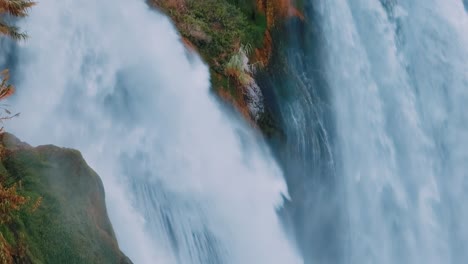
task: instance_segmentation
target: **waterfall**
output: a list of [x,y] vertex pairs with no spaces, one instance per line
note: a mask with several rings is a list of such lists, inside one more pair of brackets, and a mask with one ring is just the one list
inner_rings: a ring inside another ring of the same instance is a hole
[[462,0],[320,0],[305,2],[307,19],[306,26],[289,25],[293,33],[284,52],[290,72],[275,89],[288,143],[278,151],[289,153],[282,158],[292,200],[287,210],[298,235],[298,243],[307,263],[464,263],[468,257],[468,207],[464,202],[468,197],[468,39],[468,17]]
[[22,116],[7,123],[7,129],[31,144],[52,144],[79,149],[89,163],[103,179],[109,213],[121,248],[136,263],[219,264],[223,263],[262,264],[303,263],[282,228],[276,212],[282,205],[284,197],[288,196],[282,174],[259,135],[222,109],[209,91],[209,75],[207,69],[196,56],[185,51],[175,30],[167,19],[149,8],[144,1],[106,0],[49,0],[40,2],[20,24],[28,33],[31,38],[10,50],[8,62],[18,91],[10,103]]
[[326,33],[327,50],[324,65],[333,95],[333,104],[335,109],[339,148],[349,221],[349,260],[354,263],[459,263],[468,256],[460,248],[467,248],[468,230],[461,224],[468,220],[467,208],[462,201],[466,199],[468,151],[464,147],[468,142],[467,112],[465,107],[468,96],[468,37],[468,20],[461,1],[383,1],[361,0],[357,1],[321,1],[317,7],[323,16],[323,29]]
[[[21,25],[32,37],[26,42],[15,47],[0,43],[4,52],[0,62],[9,64],[19,93],[10,102],[23,116],[6,124],[8,129],[32,144],[50,143],[79,149],[104,180],[109,211],[120,245],[135,263],[228,264],[286,263],[329,264],[401,263],[458,264],[468,260],[468,207],[464,203],[468,198],[468,22],[467,0],[303,0],[305,20],[291,19],[282,30],[289,38],[274,44],[279,46],[271,61],[272,67],[257,80],[270,109],[280,120],[282,130],[281,139],[272,141],[286,180],[260,137],[223,109],[209,93],[209,72],[196,56],[185,51],[175,30],[166,18],[149,9],[143,1],[49,0],[38,5]],[[276,215],[280,208],[283,222]]]

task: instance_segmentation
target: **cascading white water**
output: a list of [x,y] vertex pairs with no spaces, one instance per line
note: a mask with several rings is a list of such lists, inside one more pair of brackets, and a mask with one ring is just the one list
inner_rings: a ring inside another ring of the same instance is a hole
[[21,25],[30,34],[30,39],[15,50],[15,64],[9,65],[16,78],[17,93],[11,103],[23,115],[7,124],[7,129],[32,144],[50,143],[79,149],[90,164],[102,177],[105,187],[109,213],[123,251],[136,263],[152,263],[213,264],[227,263],[258,264],[285,263],[292,264],[301,262],[282,230],[276,212],[286,190],[280,171],[259,139],[247,128],[223,112],[209,93],[209,78],[207,69],[196,57],[186,54],[177,34],[167,19],[148,8],[144,1],[107,0],[97,1],[47,0],[39,3]]
[[465,225],[468,221],[468,207],[464,202],[468,197],[468,110],[468,18],[461,0],[324,0],[313,2],[320,18],[324,41],[323,63],[327,80],[330,85],[337,133],[336,149],[339,173],[342,177],[345,194],[348,236],[345,263],[464,263],[468,258],[468,229]]

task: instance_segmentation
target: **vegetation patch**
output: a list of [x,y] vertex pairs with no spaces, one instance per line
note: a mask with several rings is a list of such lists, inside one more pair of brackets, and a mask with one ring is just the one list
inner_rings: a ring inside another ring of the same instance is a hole
[[117,263],[126,264],[131,263],[119,249],[116,239],[105,208],[104,191],[102,184],[98,176],[85,162],[78,151],[60,148],[53,146],[45,146],[34,148],[21,142],[10,134],[4,133],[0,137],[1,158],[0,163],[0,177],[1,181],[0,192],[1,206],[0,217],[0,264],[23,263]]
[[273,43],[272,32],[279,22],[290,17],[298,17],[303,19],[303,15],[296,7],[302,8],[304,1],[300,0],[148,0],[151,4],[163,11],[173,20],[189,49],[195,49],[201,56],[210,68],[212,89],[225,101],[232,105],[253,125],[260,128],[266,136],[274,135],[277,128],[277,121],[268,107],[260,106],[261,112],[251,110],[258,109],[255,105],[259,99],[263,101],[261,89],[257,86],[254,78],[258,74],[255,69],[267,67],[273,52]]
[[266,17],[257,11],[253,1],[249,0],[240,1],[234,0],[152,0],[152,3],[167,13],[173,20],[176,24],[182,36],[190,42],[194,44],[200,54],[209,65],[212,72],[212,86],[214,90],[222,89],[226,89],[235,97],[241,96],[238,91],[229,88],[237,86],[236,81],[229,78],[226,69],[229,63],[236,54],[238,54],[240,48],[248,46],[254,48],[258,48],[262,47],[265,33],[267,29]]

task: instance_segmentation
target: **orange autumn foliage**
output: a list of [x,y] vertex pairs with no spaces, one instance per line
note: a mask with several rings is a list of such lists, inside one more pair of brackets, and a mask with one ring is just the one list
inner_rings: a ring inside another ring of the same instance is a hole
[[17,193],[17,188],[16,184],[10,187],[4,187],[0,182],[0,224],[5,224],[12,220],[14,213],[20,210],[22,206],[27,202],[27,198],[22,196]]
[[257,0],[257,7],[259,11],[265,13],[267,18],[267,23],[269,30],[273,27],[277,21],[283,19],[291,17],[298,17],[302,19],[304,18],[303,14],[298,10],[294,6],[292,0]]
[[288,18],[297,17],[302,20],[304,19],[304,15],[300,11],[295,8],[293,4],[293,0],[256,0],[257,8],[260,12],[265,14],[267,21],[267,29],[264,35],[263,47],[255,49],[255,60],[260,62],[264,65],[268,65],[268,63],[273,51],[273,40],[271,35],[271,31],[275,26],[279,22],[283,20]]
[[[3,70],[0,74],[1,81],[0,86],[0,100],[3,100],[9,97],[13,94],[15,90],[14,86],[8,83],[9,79],[9,71],[7,70]],[[4,111],[5,115],[0,114],[0,122],[1,124],[4,120],[8,120],[15,117],[19,116],[19,113],[15,114],[12,114],[5,106],[5,105],[0,104],[0,110]],[[2,132],[4,128],[0,128],[0,132]]]
[[2,78],[2,82],[0,84],[0,100],[5,99],[10,96],[14,93],[14,86],[8,83],[9,79],[9,70],[7,69],[0,72],[0,77]]

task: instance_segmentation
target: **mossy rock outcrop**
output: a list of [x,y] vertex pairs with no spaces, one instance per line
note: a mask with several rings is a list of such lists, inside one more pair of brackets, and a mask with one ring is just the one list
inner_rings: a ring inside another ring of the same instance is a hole
[[[305,19],[301,11],[303,7],[304,0],[147,0],[151,5],[162,11],[170,17],[181,34],[183,42],[189,50],[197,52],[204,60],[210,68],[212,89],[227,105],[231,106],[245,118],[253,127],[258,128],[269,138],[275,135],[281,134],[278,117],[275,117],[268,102],[261,102],[263,110],[259,113],[250,111],[252,80],[256,80],[258,75],[269,70],[271,66],[271,59],[277,48],[273,35],[287,20],[294,18]],[[247,58],[247,62],[240,57],[241,49]],[[259,86],[262,92],[270,87]],[[232,67],[231,61],[243,63],[236,63],[237,67]],[[248,75],[248,78],[242,78]]]
[[98,175],[88,166],[79,152],[75,150],[62,148],[50,145],[46,146],[32,147],[8,133],[2,133],[0,137],[0,176],[5,187],[15,185],[19,195],[26,197],[27,201],[20,210],[16,212],[12,220],[0,226],[0,243],[1,251],[10,255],[0,259],[0,263],[55,263],[59,264],[84,263],[112,263],[127,264],[132,263],[120,250],[111,224],[107,215],[103,185]]

